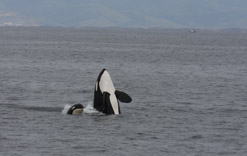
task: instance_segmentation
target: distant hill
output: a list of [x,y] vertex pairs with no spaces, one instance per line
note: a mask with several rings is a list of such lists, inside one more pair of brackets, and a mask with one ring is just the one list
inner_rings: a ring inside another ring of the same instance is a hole
[[38,1],[30,0],[0,0],[0,25],[18,25],[31,26],[35,25],[46,26],[84,26],[107,27],[111,26],[114,27],[153,27],[176,28],[188,28],[192,27],[209,28],[247,28],[247,0],[220,0],[216,1],[200,0],[201,1],[195,0],[171,1],[167,0],[125,0],[121,1],[115,0],[70,0],[72,1],[64,0],[42,0]]
[[28,19],[24,16],[19,13],[17,13],[11,10],[0,4],[0,25],[3,26],[16,26],[27,25],[32,26],[30,25],[35,25],[35,23],[31,20],[33,19]]

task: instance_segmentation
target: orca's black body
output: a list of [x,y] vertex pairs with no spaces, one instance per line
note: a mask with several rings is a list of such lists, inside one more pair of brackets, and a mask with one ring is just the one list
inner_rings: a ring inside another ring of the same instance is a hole
[[121,113],[119,104],[118,100],[120,100],[122,102],[129,103],[132,101],[131,97],[127,94],[123,92],[116,90],[114,86],[110,76],[107,70],[105,69],[103,69],[100,73],[97,79],[95,87],[94,98],[94,108],[100,112],[101,112],[107,115],[114,114],[119,114]]
[[72,114],[70,115],[75,114],[82,114],[83,110],[83,105],[79,104],[74,104],[76,105],[71,106],[67,112],[67,114]]

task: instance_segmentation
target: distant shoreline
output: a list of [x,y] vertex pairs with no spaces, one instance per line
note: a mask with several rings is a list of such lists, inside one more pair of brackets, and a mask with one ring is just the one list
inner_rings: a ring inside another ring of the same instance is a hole
[[[156,30],[161,31],[165,31],[182,32],[190,32],[192,29],[192,28],[171,28],[153,27],[146,27],[148,28],[140,27],[104,27],[86,26],[25,26],[17,25],[19,26],[14,25],[12,26],[0,25],[0,28],[38,28],[45,28],[52,29],[56,28],[63,29],[81,29],[100,30],[145,30],[143,31],[147,30],[156,31]],[[193,28],[193,30],[195,30],[196,34],[198,32],[234,32],[247,33],[247,29],[243,28]]]

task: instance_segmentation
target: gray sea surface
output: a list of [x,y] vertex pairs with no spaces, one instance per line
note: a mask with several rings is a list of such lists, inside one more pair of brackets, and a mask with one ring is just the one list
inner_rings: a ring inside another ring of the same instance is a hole
[[[185,30],[139,29],[95,28],[26,27],[0,27],[0,156],[65,156],[69,155],[74,156],[80,155],[97,156],[101,155],[114,156],[182,156],[244,156],[247,152],[247,34],[236,32],[208,31],[198,31],[192,34]],[[122,114],[106,116],[94,113],[92,106],[95,82],[99,73],[104,67],[109,71],[116,89],[127,92],[133,100],[130,104],[120,103]],[[67,115],[61,112],[65,107],[78,103],[83,104],[87,110],[83,115]]]

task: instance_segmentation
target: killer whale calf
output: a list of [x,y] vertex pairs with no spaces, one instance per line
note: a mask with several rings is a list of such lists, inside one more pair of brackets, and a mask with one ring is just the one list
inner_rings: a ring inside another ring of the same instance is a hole
[[121,91],[116,90],[111,79],[110,75],[106,69],[103,69],[100,73],[98,77],[95,85],[94,98],[94,105],[93,105],[96,110],[103,113],[107,115],[115,114],[116,115],[121,114],[119,103],[119,101],[126,103],[130,103],[132,101],[131,97],[127,94]]
[[84,108],[82,104],[76,104],[72,106],[68,109],[67,114],[76,115],[82,114],[83,112],[83,108]]

